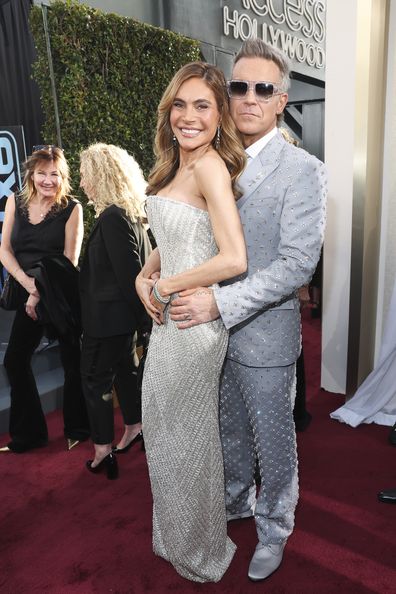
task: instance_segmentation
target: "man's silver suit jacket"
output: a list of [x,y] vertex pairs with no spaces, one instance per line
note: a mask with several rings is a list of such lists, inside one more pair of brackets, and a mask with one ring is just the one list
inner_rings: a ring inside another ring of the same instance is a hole
[[285,366],[295,362],[300,352],[300,314],[297,290],[308,283],[317,265],[323,240],[325,223],[326,180],[324,164],[315,157],[285,141],[279,131],[249,165],[240,178],[240,184],[243,194],[237,202],[246,240],[248,259],[248,269],[246,273],[225,283],[215,290],[215,297],[223,322],[230,331],[230,339],[227,358],[248,366],[259,367]]

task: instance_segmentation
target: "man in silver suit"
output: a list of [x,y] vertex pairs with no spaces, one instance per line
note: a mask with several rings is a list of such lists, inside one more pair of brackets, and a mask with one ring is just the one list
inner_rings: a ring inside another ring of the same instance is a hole
[[[220,317],[230,332],[229,345],[221,382],[220,397],[220,421],[226,481],[226,506],[229,520],[254,516],[259,540],[249,567],[248,576],[255,581],[265,579],[279,567],[286,542],[293,529],[295,508],[298,500],[298,484],[295,428],[292,415],[295,392],[295,364],[300,351],[300,316],[297,289],[309,282],[318,261],[324,234],[326,182],[323,164],[305,151],[286,142],[277,128],[288,99],[289,65],[285,55],[258,39],[245,41],[235,59],[232,80],[227,84],[232,116],[242,136],[248,159],[247,166],[239,181],[243,194],[237,202],[244,230],[248,254],[248,272],[214,290],[201,288],[191,295],[190,290],[171,303],[171,316],[182,329]],[[262,485],[256,497],[255,471],[257,461]]]

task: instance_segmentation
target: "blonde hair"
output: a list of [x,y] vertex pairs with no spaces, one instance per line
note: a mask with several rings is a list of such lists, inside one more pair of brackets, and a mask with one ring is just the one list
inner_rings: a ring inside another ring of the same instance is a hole
[[62,149],[49,145],[41,148],[33,153],[24,163],[24,180],[21,194],[24,206],[27,207],[30,202],[37,194],[33,179],[33,174],[37,167],[44,163],[49,163],[53,162],[54,166],[58,171],[62,179],[55,197],[55,202],[63,208],[67,206],[71,191],[69,167],[63,153]]
[[123,149],[115,145],[100,143],[91,145],[80,153],[81,170],[88,185],[94,188],[95,199],[93,204],[97,217],[110,205],[115,205],[125,210],[129,218],[134,222],[145,217],[144,208],[146,181],[136,160]]
[[298,140],[294,138],[288,130],[284,127],[279,127],[279,130],[285,140],[289,143],[293,145],[298,147],[300,145],[299,144]]
[[156,158],[156,162],[149,176],[148,194],[156,193],[173,179],[179,166],[179,148],[177,142],[173,142],[173,133],[170,123],[170,112],[180,87],[184,82],[192,78],[202,79],[214,94],[220,117],[220,138],[217,144],[215,135],[212,141],[213,146],[224,161],[230,174],[234,193],[237,197],[241,196],[235,185],[246,164],[246,157],[239,134],[230,114],[224,74],[216,66],[203,62],[193,62],[183,66],[174,76],[164,93],[158,107],[158,113],[157,128],[154,146],[154,151]]

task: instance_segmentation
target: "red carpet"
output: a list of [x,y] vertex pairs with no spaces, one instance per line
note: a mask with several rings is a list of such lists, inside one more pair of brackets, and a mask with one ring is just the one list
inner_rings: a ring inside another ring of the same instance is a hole
[[[370,425],[354,429],[331,420],[328,414],[344,400],[319,389],[319,320],[305,320],[304,339],[308,389],[308,404],[313,420],[308,430],[298,435],[301,495],[296,517],[296,528],[288,543],[281,568],[265,582],[253,584],[246,579],[247,567],[256,542],[253,520],[231,522],[228,532],[239,547],[227,574],[219,584],[194,584],[179,577],[169,564],[153,556],[151,549],[151,499],[144,453],[137,449],[119,457],[120,479],[110,482],[102,475],[90,475],[84,468],[85,460],[91,456],[91,445],[82,444],[70,452],[66,452],[62,432],[61,415],[57,412],[48,416],[51,443],[47,448],[23,455],[0,454],[1,505],[0,513],[0,594],[140,594],[191,593],[246,594],[262,592],[273,594],[360,594],[396,592],[396,506],[378,503],[376,497],[378,489],[396,487],[396,450],[387,443],[389,428]],[[120,417],[117,412],[118,436],[121,431]]]

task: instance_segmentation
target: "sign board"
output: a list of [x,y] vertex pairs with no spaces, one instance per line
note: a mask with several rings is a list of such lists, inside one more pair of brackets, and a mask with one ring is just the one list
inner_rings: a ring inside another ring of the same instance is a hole
[[222,11],[223,47],[231,46],[237,51],[243,41],[253,37],[257,37],[286,53],[292,62],[292,70],[324,81],[325,53],[324,47],[325,41],[325,4],[323,0],[224,0]]
[[206,59],[211,59],[211,51],[220,52],[224,63],[231,65],[233,56],[240,48],[243,41],[252,37],[258,37],[270,44],[284,51],[291,59],[293,72],[324,82],[325,78],[325,31],[326,0],[161,0],[136,0],[128,3],[124,0],[83,0],[87,4],[109,11],[128,15],[160,27],[169,29],[200,41],[206,50],[204,54]]
[[[22,126],[0,126],[0,239],[1,237],[1,231],[4,218],[4,211],[7,198],[13,193],[22,188],[22,179],[21,166],[26,157],[26,153],[24,135]],[[2,279],[2,269],[0,264],[0,282]]]

